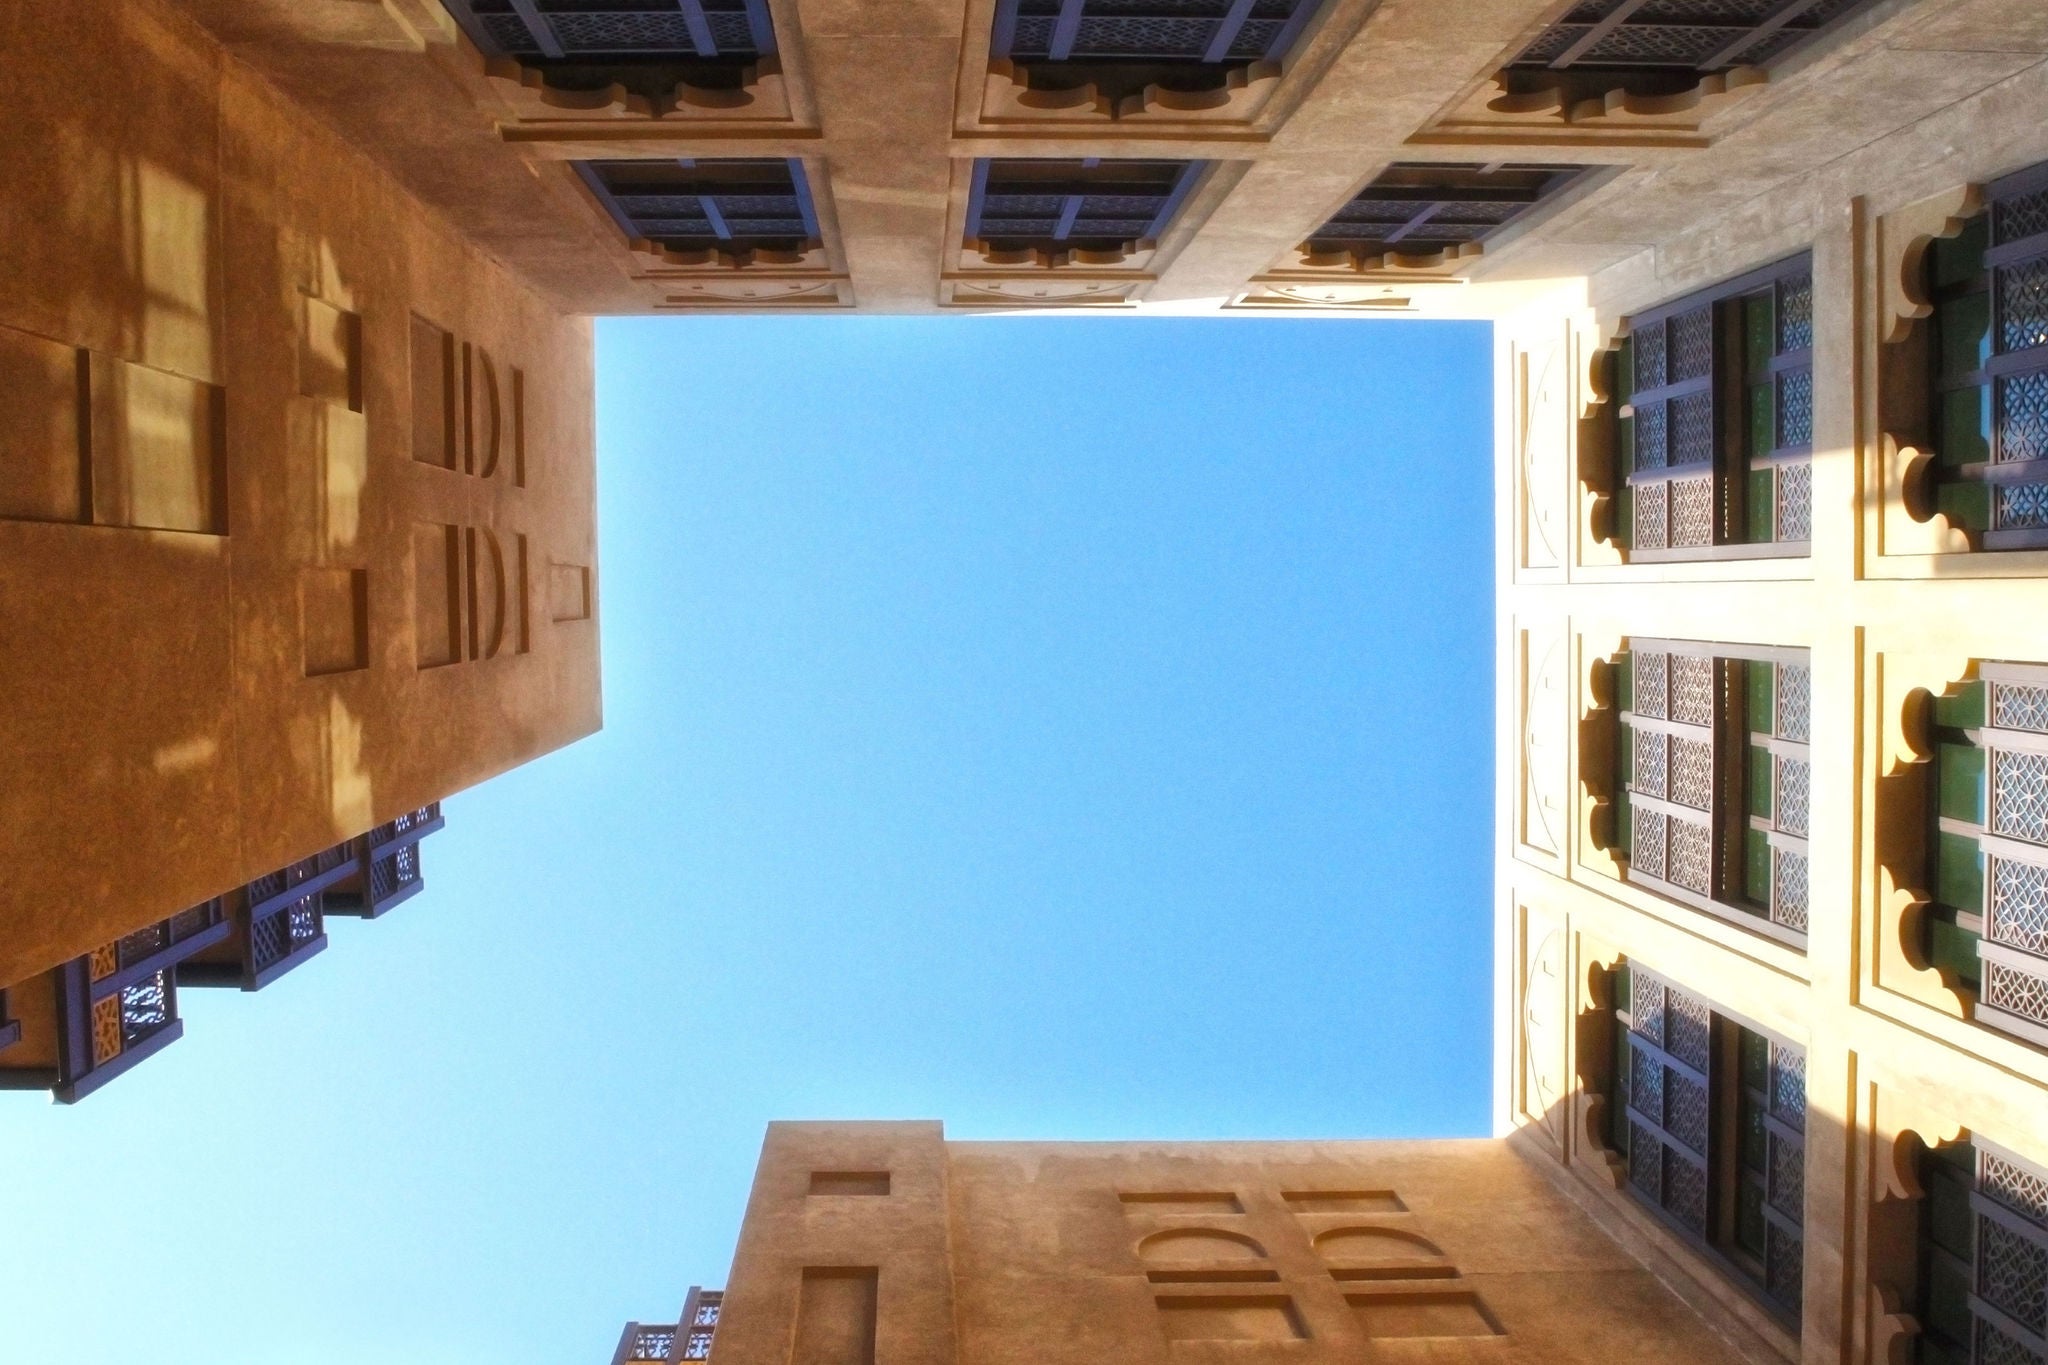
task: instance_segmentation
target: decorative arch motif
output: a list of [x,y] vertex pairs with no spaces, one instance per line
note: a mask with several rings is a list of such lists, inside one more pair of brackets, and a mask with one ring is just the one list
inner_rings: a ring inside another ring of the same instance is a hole
[[1398,1228],[1383,1226],[1345,1226],[1327,1230],[1315,1236],[1313,1244],[1317,1252],[1328,1261],[1345,1264],[1405,1262],[1442,1259],[1443,1253],[1437,1245],[1419,1234]]
[[1151,1262],[1200,1263],[1265,1259],[1266,1251],[1260,1243],[1245,1234],[1210,1228],[1176,1228],[1152,1234],[1139,1241],[1137,1250],[1140,1259]]

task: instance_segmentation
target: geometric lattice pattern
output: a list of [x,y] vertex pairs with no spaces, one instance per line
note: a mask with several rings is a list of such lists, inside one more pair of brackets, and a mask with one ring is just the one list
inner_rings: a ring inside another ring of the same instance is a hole
[[999,0],[991,56],[1036,64],[1050,62],[1135,62],[1198,66],[1278,59],[1318,6],[1317,0],[1260,0],[1251,6],[1238,6],[1227,0],[1153,0],[1135,5],[1126,0],[1082,0],[1074,9],[1074,21],[1062,27],[1062,0]]
[[1977,1338],[1974,1350],[1973,1365],[2044,1365],[2044,1357],[2001,1331],[1991,1322],[1980,1319],[1977,1324]]
[[1783,664],[1777,668],[1776,707],[1776,735],[1783,739],[1804,743],[1810,740],[1810,697],[1811,691],[1810,670],[1807,665]]
[[2048,529],[2048,483],[2002,483],[1994,486],[1991,523],[1993,529],[2001,531]]
[[2048,1227],[2048,1178],[1981,1147],[1978,1151],[1979,1165],[1978,1184],[1981,1191],[2034,1222]]
[[1767,1241],[1765,1285],[1771,1295],[1783,1302],[1796,1305],[1802,1297],[1803,1283],[1803,1240],[1773,1223],[1767,1226]]
[[2036,685],[1995,681],[1990,686],[1990,717],[1993,724],[2001,728],[2048,734],[2048,687]]
[[1656,718],[1669,718],[1669,654],[1657,651],[1634,651],[1633,658],[1634,696],[1632,709],[1639,715]]
[[1776,828],[1783,832],[1805,836],[1808,832],[1808,819],[1810,776],[1810,764],[1803,760],[1780,757],[1776,761]]
[[1704,896],[1712,894],[1712,836],[1709,826],[1673,818],[1671,825],[1668,881]]
[[2035,258],[1999,270],[2000,350],[2007,352],[2019,351],[2048,344],[2048,258]]
[[514,56],[530,61],[574,59],[620,62],[673,60],[744,62],[774,50],[772,29],[765,0],[588,0],[532,0],[524,17],[516,0],[468,0],[449,9],[488,56]]
[[639,1362],[651,1361],[660,1362],[667,1361],[676,1341],[677,1329],[671,1326],[640,1327],[636,1332],[628,1360]]
[[1670,542],[1672,548],[1696,548],[1712,545],[1714,535],[1714,510],[1713,479],[1709,477],[1672,480],[1670,484],[1671,511]]
[[2048,976],[2017,969],[2003,962],[1987,959],[1982,962],[1982,999],[1986,1005],[2043,1025],[2048,1025]]
[[1669,382],[1674,384],[1711,375],[1713,367],[1713,308],[1709,305],[1674,316],[1668,324],[1669,350]]
[[1991,830],[1998,834],[2039,844],[2048,844],[2048,755],[2021,751],[1994,749],[1991,753]]
[[1701,392],[1684,395],[1669,401],[1669,416],[1671,435],[1669,463],[1672,467],[1709,464],[1714,456],[1714,417],[1711,393]]
[[131,1045],[168,1024],[172,1020],[170,989],[166,971],[159,971],[121,989],[119,995],[123,1041],[125,1045]]
[[1661,880],[1666,879],[1668,820],[1664,814],[1635,805],[1631,810],[1632,819],[1631,868],[1641,874]]
[[1787,542],[1807,541],[1811,538],[1812,496],[1811,465],[1803,463],[1779,465],[1777,471],[1774,534],[1777,540]]
[[1668,484],[1659,482],[1636,486],[1632,490],[1634,509],[1632,544],[1637,548],[1650,549],[1668,548]]
[[1657,0],[1638,6],[1623,0],[1581,0],[1531,42],[1511,63],[1512,70],[1570,69],[1627,72],[1678,72],[1690,75],[1722,70],[1737,64],[1762,66],[1779,60],[1869,0],[1820,0],[1805,6],[1794,5],[1786,18],[1783,0]]
[[1688,724],[1704,726],[1712,724],[1714,712],[1714,661],[1710,656],[1694,654],[1672,654],[1670,658],[1671,680],[1670,719]]
[[1772,850],[1772,891],[1769,916],[1773,922],[1804,934],[1809,928],[1808,896],[1808,861],[1805,855],[1794,850],[1780,848]]
[[1778,351],[1791,352],[1811,349],[1813,342],[1813,295],[1811,274],[1802,274],[1780,283],[1777,301]]
[[1670,740],[1670,781],[1669,800],[1705,812],[1711,811],[1713,804],[1713,750],[1711,742],[1674,736]]
[[[1999,412],[1997,458],[2000,463],[2048,459],[2048,372],[2033,372],[1999,380],[1997,387]],[[2048,257],[2041,264],[2048,270]]]
[[1634,771],[1631,789],[1637,793],[1666,799],[1669,795],[1667,755],[1672,738],[1658,731],[1643,730],[1637,732],[1634,745]]
[[2048,1248],[2011,1228],[2000,1220],[1989,1216],[1979,1218],[1977,1253],[1978,1291],[1986,1301],[2038,1333],[2048,1327]]
[[1180,160],[1038,159],[977,159],[965,226],[965,238],[999,252],[1030,250],[1057,252],[1069,250],[1131,251],[1141,242],[1157,239],[1170,221],[1206,163]]
[[1985,933],[1992,941],[2048,958],[2048,866],[1996,856],[1989,859],[1989,916]]
[[1573,182],[1586,169],[1580,166],[1510,164],[1489,165],[1401,162],[1388,166],[1311,235],[1304,247],[1313,254],[1349,252],[1361,257],[1383,255],[1390,251],[1413,256],[1453,250],[1488,239]]
[[1794,369],[1783,374],[1777,387],[1777,442],[1780,448],[1810,445],[1812,440],[1813,385],[1811,371]]

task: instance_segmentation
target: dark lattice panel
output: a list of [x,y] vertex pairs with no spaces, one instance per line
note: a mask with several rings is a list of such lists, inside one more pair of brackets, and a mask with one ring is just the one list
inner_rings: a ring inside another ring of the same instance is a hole
[[512,0],[443,0],[452,14],[486,55],[512,57],[531,62],[613,62],[693,60],[707,62],[747,63],[774,51],[773,31],[765,0],[532,0],[531,13],[523,16]]
[[1975,1216],[1970,1305],[1975,1321],[1974,1359],[1978,1362],[2022,1362],[2039,1365],[2048,1357],[2048,1181],[2039,1172],[1986,1143],[1977,1147],[1977,1177],[1971,1203]]
[[1109,62],[1181,65],[1237,65],[1281,58],[1323,0],[1127,0],[999,0],[992,36],[991,56],[1032,64]]
[[118,997],[122,1047],[131,1047],[170,1024],[175,1017],[175,994],[167,971],[161,970],[122,988]]
[[967,237],[997,251],[1036,250],[1055,252],[1067,250],[1127,251],[1161,234],[1190,187],[1201,164],[1187,161],[1089,160],[994,160],[977,162],[966,227]]
[[1944,484],[1937,503],[1952,520],[1982,534],[1980,549],[2011,549],[2048,547],[2048,164],[2017,173],[1992,184],[1988,211],[1954,238],[1940,242],[1929,268],[1935,307],[1932,384]]
[[1511,70],[1561,70],[1658,71],[1705,74],[1737,65],[1766,65],[1783,58],[1871,0],[1815,0],[1787,5],[1786,0],[1590,0],[1546,28],[1511,64]]
[[677,161],[597,161],[580,163],[580,170],[629,237],[653,242],[673,251],[715,251],[736,255],[757,251],[798,252],[815,244],[819,235],[802,163],[785,159]]
[[1577,179],[1588,167],[1515,165],[1490,167],[1429,163],[1396,163],[1376,177],[1312,235],[1306,247],[1313,253],[1348,251],[1359,254],[1429,254],[1483,241]]
[[1711,1066],[1711,1013],[1703,1001],[1632,965],[1627,1015],[1629,1055],[1625,1105],[1629,1123],[1628,1179],[1635,1192],[1695,1236],[1705,1237],[1709,1224],[1708,1175],[1713,1128],[1709,1081]]
[[627,1360],[635,1362],[666,1362],[674,1346],[678,1333],[674,1326],[643,1326],[636,1331]]
[[1767,268],[1632,317],[1615,365],[1618,472],[1626,486],[1621,499],[1619,536],[1629,549],[1664,558],[1723,558],[1722,545],[1782,542],[1795,554],[1810,540],[1812,521],[1810,451],[1813,438],[1813,304],[1811,274],[1802,257]]

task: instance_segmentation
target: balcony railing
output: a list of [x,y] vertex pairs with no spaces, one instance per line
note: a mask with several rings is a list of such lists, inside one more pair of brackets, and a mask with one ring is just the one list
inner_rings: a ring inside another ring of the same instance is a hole
[[645,1362],[658,1362],[668,1365],[708,1361],[722,1309],[722,1291],[692,1287],[677,1322],[668,1324],[627,1323],[614,1356],[613,1365],[634,1365]]
[[[52,1089],[61,1102],[74,1102],[182,1035],[176,994],[180,985],[260,988],[325,948],[325,916],[337,913],[374,917],[423,889],[418,842],[444,824],[438,802],[409,811],[369,832],[257,877],[243,887],[143,927],[49,972],[47,991],[0,990],[0,1089]],[[8,1007],[27,1008],[30,999],[41,1043],[21,1046],[24,1030]]]

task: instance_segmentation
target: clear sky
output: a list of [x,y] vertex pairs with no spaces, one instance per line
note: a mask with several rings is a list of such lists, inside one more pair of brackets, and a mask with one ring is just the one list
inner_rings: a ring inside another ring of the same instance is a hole
[[0,1092],[0,1365],[145,1358],[155,1365],[604,1365],[627,1318],[672,1319],[689,1285],[723,1283],[763,1124],[773,1118],[943,1117],[953,1137],[1341,1137],[1482,1134],[1488,1115],[1491,770],[1491,401],[1483,325],[1252,320],[814,318],[612,320],[598,331],[605,732],[445,803],[448,827],[424,845],[428,891],[377,923],[334,922],[327,953],[260,994],[185,991],[186,1038],[76,1108]]

